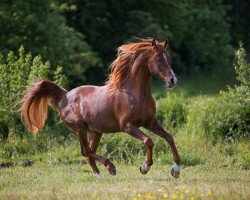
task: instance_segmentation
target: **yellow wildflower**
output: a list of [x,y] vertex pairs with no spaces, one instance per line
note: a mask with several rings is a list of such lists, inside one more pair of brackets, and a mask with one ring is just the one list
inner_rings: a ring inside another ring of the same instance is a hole
[[166,194],[163,194],[163,198],[166,199],[168,198],[168,194],[164,193]]
[[187,190],[186,188],[185,193],[187,193],[188,195],[189,191],[188,188]]
[[149,199],[153,199],[154,198],[151,193],[146,193],[144,196],[144,198]]

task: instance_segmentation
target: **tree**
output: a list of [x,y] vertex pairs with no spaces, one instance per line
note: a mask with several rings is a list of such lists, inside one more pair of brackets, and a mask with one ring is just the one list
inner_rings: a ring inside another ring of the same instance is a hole
[[229,20],[227,16],[228,6],[223,4],[221,0],[212,1],[208,0],[201,2],[197,0],[155,0],[153,1],[143,0],[121,1],[109,0],[89,1],[85,0],[60,0],[60,3],[68,5],[69,8],[74,5],[78,8],[76,10],[68,9],[64,11],[68,24],[80,32],[85,34],[89,43],[102,59],[105,67],[115,58],[115,49],[125,42],[132,41],[131,35],[143,37],[155,37],[160,40],[169,39],[169,50],[172,56],[174,70],[178,73],[210,72],[216,70],[224,71],[228,67],[233,55],[233,49],[230,43]]
[[69,78],[71,85],[75,85],[82,84],[86,78],[85,73],[86,69],[99,65],[99,60],[95,53],[92,51],[90,46],[85,42],[85,38],[83,34],[76,31],[71,27],[68,26],[63,16],[61,15],[57,5],[50,0],[37,1],[31,0],[12,0],[8,1],[4,0],[0,2],[0,46],[1,52],[6,54],[10,50],[17,51],[21,44],[35,55],[41,55],[46,60],[50,60],[53,70],[54,66],[61,65],[65,68],[62,69]]

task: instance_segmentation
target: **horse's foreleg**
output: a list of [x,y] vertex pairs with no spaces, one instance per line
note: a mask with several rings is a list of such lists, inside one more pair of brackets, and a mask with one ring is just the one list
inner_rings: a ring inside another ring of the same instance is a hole
[[93,171],[97,174],[95,175],[99,176],[98,172],[100,173],[94,161],[96,160],[100,162],[108,169],[110,174],[113,175],[117,174],[116,173],[116,170],[114,165],[113,164],[109,159],[98,155],[93,152],[89,146],[87,136],[87,132],[81,132],[77,134],[81,144],[82,155],[86,156],[91,163],[91,166],[95,167],[93,169]]
[[170,146],[171,150],[172,151],[174,160],[176,164],[173,166],[171,172],[172,176],[176,177],[177,178],[179,176],[180,172],[180,167],[179,169],[180,161],[180,157],[179,157],[177,149],[173,138],[171,134],[167,133],[158,122],[155,118],[154,120],[145,127],[146,128],[151,131],[158,135],[159,136],[163,138],[167,141]]
[[146,174],[149,170],[151,165],[153,164],[153,160],[152,156],[153,156],[152,152],[154,144],[152,139],[146,135],[137,127],[129,123],[127,123],[124,127],[124,131],[130,135],[142,141],[146,146],[148,151],[146,159],[142,166],[141,165],[140,170],[142,174]]

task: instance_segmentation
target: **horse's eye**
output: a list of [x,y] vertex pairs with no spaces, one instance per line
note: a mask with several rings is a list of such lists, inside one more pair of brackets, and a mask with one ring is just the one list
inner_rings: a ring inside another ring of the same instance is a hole
[[159,63],[163,62],[162,61],[162,58],[160,56],[157,61]]

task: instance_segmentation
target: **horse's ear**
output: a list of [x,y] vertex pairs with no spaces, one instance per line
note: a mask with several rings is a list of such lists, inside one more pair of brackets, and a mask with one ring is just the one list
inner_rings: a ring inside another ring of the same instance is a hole
[[168,46],[168,41],[167,38],[164,42],[164,44],[163,44],[165,48]]
[[152,42],[152,46],[156,46],[156,41],[153,37]]

